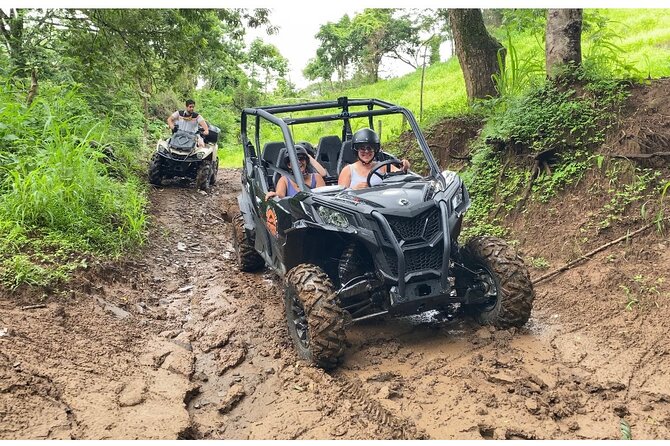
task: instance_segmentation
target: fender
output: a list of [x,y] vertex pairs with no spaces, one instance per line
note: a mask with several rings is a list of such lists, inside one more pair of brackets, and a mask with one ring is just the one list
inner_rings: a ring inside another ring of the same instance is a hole
[[255,224],[252,216],[253,214],[253,209],[251,199],[248,194],[247,188],[243,188],[241,194],[237,198],[238,203],[240,211],[243,217],[245,229],[253,231],[255,230]]

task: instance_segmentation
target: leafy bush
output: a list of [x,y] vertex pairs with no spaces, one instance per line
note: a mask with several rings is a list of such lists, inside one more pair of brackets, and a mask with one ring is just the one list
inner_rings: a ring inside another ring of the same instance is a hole
[[137,146],[128,146],[121,132],[111,133],[108,122],[94,115],[76,88],[56,87],[45,84],[35,102],[27,108],[10,89],[0,89],[0,140],[6,142],[0,154],[3,164],[0,169],[0,244],[17,249],[0,251],[0,275],[4,284],[14,287],[22,283],[45,284],[52,280],[61,280],[73,265],[77,265],[81,256],[91,253],[116,256],[143,243],[147,219],[145,209],[147,201],[142,184],[135,176]]
[[526,94],[510,97],[500,113],[493,112],[483,131],[484,137],[506,141],[513,145],[519,145],[536,152],[555,147],[570,147],[581,148],[603,142],[605,133],[611,126],[615,113],[627,95],[623,84],[612,80],[591,80],[584,76],[582,78],[586,83],[581,92],[573,87],[548,82],[532,89]]

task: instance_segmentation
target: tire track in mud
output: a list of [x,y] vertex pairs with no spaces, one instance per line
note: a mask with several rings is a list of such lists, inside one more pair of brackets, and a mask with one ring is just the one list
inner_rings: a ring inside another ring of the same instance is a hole
[[418,440],[431,439],[428,435],[420,429],[409,419],[397,416],[382,406],[379,401],[373,398],[365,391],[361,382],[357,380],[348,379],[340,375],[336,380],[340,388],[338,393],[340,397],[349,400],[357,405],[357,411],[359,415],[377,424],[381,432],[379,432],[380,436],[385,439],[400,440]]

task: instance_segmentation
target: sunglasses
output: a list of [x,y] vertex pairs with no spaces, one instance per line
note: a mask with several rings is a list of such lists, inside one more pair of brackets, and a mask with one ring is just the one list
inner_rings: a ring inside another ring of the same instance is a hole
[[361,146],[358,146],[356,149],[357,151],[362,152],[374,152],[375,150],[375,148],[373,146],[369,145],[365,145]]
[[[304,162],[306,163],[308,162],[308,158],[306,156],[302,155],[303,156],[297,156],[297,160],[300,162]],[[290,163],[290,159],[288,162]]]

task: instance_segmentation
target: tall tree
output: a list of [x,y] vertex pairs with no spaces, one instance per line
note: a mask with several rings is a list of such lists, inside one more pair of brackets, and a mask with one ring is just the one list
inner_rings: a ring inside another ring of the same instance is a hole
[[581,9],[547,9],[545,54],[547,75],[549,79],[554,79],[559,76],[564,75],[570,75],[572,70],[581,64],[582,59],[581,50],[581,39],[583,16]]
[[317,52],[317,57],[316,59],[320,74],[327,71],[336,72],[340,81],[345,80],[347,68],[353,59],[352,54],[353,49],[351,37],[352,27],[351,19],[346,14],[336,23],[329,22],[321,26],[315,37],[321,42]]
[[379,78],[379,70],[383,56],[387,56],[404,62],[416,68],[417,64],[410,63],[412,57],[416,60],[421,44],[418,27],[413,24],[411,19],[406,15],[395,17],[396,9],[365,9],[363,13],[356,15],[352,22],[352,41],[358,66],[364,71],[371,82],[377,82]]
[[451,27],[454,37],[455,49],[465,80],[467,96],[470,102],[476,99],[483,99],[498,96],[492,76],[501,72],[498,63],[498,52],[501,52],[501,60],[504,61],[506,50],[498,41],[489,34],[485,27],[481,11],[477,9],[449,9],[448,11]]
[[260,70],[264,74],[263,89],[266,94],[267,89],[273,77],[284,77],[288,69],[288,60],[282,56],[278,49],[274,45],[264,43],[262,39],[256,38],[252,43],[249,50],[247,58],[247,64],[251,72],[251,77],[256,79],[258,75],[257,70]]
[[318,56],[318,50],[317,52],[317,57],[309,60],[307,65],[303,70],[303,74],[306,79],[314,81],[314,80],[321,79],[325,82],[330,82],[332,85],[332,77],[334,73],[333,67]]
[[51,10],[40,11],[28,9],[10,9],[4,10],[0,8],[0,41],[8,56],[10,63],[10,68],[13,78],[18,79],[26,78],[32,73],[34,78],[37,70],[42,71],[46,68],[46,60],[57,57],[54,53],[54,44],[57,34],[52,21],[55,11]]

